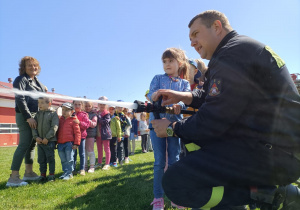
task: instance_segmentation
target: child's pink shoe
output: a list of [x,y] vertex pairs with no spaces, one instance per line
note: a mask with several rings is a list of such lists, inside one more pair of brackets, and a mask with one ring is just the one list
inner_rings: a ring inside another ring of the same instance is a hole
[[172,202],[171,201],[171,206],[178,209],[188,209],[186,207],[180,206]]
[[162,198],[154,198],[153,202],[149,205],[153,205],[153,210],[164,210],[164,199]]

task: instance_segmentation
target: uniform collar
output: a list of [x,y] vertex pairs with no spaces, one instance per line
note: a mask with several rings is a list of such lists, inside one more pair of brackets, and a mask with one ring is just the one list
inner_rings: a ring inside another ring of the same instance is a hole
[[238,34],[235,30],[233,30],[227,34],[222,40],[217,47],[214,53],[213,54],[211,59],[208,65],[209,66],[217,55],[220,49],[225,45],[226,45],[229,40],[235,36],[239,35]]

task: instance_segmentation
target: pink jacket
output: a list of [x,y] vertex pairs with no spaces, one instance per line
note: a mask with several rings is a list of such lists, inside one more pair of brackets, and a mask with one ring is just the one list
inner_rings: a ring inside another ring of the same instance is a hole
[[79,111],[81,112],[76,112],[76,115],[79,121],[80,121],[79,125],[81,133],[81,139],[85,139],[87,135],[86,129],[89,128],[90,124],[89,118],[87,113],[83,111]]

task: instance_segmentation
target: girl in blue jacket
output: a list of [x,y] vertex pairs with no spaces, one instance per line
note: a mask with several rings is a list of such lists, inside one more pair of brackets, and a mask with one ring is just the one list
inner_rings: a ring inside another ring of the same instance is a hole
[[[183,91],[185,92],[190,91],[190,83],[186,80],[188,77],[188,67],[187,58],[183,50],[176,48],[169,48],[164,51],[162,56],[163,68],[166,74],[161,74],[154,76],[151,82],[148,95],[149,99],[153,102],[152,98],[156,95],[156,91],[160,89],[170,89],[178,91]],[[155,132],[150,123],[150,137],[152,141],[152,145],[154,150],[154,156],[155,160],[154,165],[154,187],[153,185],[154,199],[152,203],[153,207],[153,210],[159,210],[163,209],[164,205],[162,182],[162,178],[164,173],[164,169],[166,162],[166,153],[168,156],[168,167],[174,163],[179,160],[180,148],[180,141],[178,137],[173,137],[161,138],[157,137]],[[182,114],[176,114],[160,113],[160,118],[166,118],[172,122],[181,120],[183,118]],[[180,102],[176,104],[168,105],[173,107],[176,113],[180,113],[180,109],[186,109],[186,108],[183,102]],[[155,119],[153,113],[150,113],[150,122]],[[172,206],[176,206],[176,205],[172,203]]]

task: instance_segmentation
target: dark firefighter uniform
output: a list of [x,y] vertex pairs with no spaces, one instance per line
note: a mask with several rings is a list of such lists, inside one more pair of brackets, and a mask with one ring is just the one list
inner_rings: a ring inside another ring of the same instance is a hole
[[[176,123],[174,131],[191,150],[200,148],[170,167],[166,172],[163,179],[163,186],[166,194],[170,200],[179,205],[196,208],[209,209],[222,209],[227,206],[236,206],[248,204],[254,202],[250,197],[250,186],[265,186],[286,185],[292,183],[300,177],[300,97],[284,62],[271,48],[248,37],[237,34],[235,31],[231,31],[221,42],[214,53],[209,63],[206,75],[208,80],[204,86],[205,92],[198,91],[193,93],[192,107],[199,108],[198,112],[192,116]],[[194,146],[189,145],[192,141]]]

